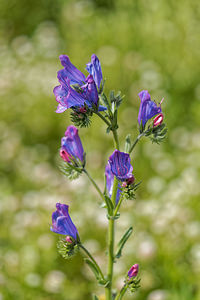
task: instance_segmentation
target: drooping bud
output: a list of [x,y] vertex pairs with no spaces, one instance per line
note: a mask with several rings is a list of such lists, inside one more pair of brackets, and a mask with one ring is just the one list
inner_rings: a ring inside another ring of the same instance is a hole
[[155,117],[153,121],[153,127],[154,127],[158,126],[162,124],[163,120],[164,117],[162,113],[161,113]]
[[63,160],[67,162],[70,162],[70,158],[69,160],[70,156],[67,152],[66,150],[62,149],[60,149],[60,155]]
[[129,185],[130,185],[134,183],[135,179],[136,178],[132,175],[131,177],[126,180],[128,186]]
[[130,269],[128,272],[128,276],[130,280],[132,277],[136,277],[138,273],[139,269],[139,265],[138,264],[134,264]]

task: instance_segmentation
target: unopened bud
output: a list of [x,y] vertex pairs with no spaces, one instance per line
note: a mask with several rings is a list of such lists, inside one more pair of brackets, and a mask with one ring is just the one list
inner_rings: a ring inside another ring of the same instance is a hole
[[60,151],[60,155],[63,160],[67,162],[70,162],[70,155],[65,151],[67,150],[61,149]]
[[127,187],[127,182],[123,182],[122,185],[123,188]]
[[139,265],[138,264],[134,264],[130,269],[128,272],[128,276],[130,280],[132,277],[136,277],[138,273],[139,267]]
[[70,237],[71,236],[66,236],[66,240],[68,243],[72,243],[72,241]]
[[155,117],[153,121],[153,127],[155,127],[161,125],[161,124],[163,121],[164,116],[163,115],[161,112],[160,114]]
[[86,113],[86,108],[84,107],[80,107],[79,110],[80,113]]
[[135,180],[135,178],[132,174],[132,176],[126,180],[127,184],[128,185],[133,184]]

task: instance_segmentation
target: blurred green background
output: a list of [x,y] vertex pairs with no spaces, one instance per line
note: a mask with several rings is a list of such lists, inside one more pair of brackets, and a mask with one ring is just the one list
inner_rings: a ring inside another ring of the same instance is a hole
[[[121,288],[124,277],[131,265],[136,262],[140,264],[141,290],[133,295],[127,294],[125,299],[150,300],[200,300],[199,284],[200,280],[200,220],[199,196],[200,142],[200,2],[196,0],[182,0],[176,1],[158,0],[116,0],[70,1],[45,0],[39,1],[11,0],[0,2],[0,145],[0,300],[85,300],[91,299],[91,293],[95,291],[99,296],[103,294],[103,289],[95,284],[92,275],[79,254],[68,261],[62,259],[56,249],[57,235],[50,232],[51,215],[57,201],[69,204],[72,218],[78,229],[82,240],[95,256],[104,270],[107,258],[105,253],[107,221],[104,210],[99,208],[100,201],[95,191],[84,176],[72,182],[63,177],[58,168],[60,140],[70,122],[68,111],[62,114],[55,114],[56,103],[52,90],[57,83],[56,72],[61,68],[58,56],[62,54],[68,54],[75,65],[83,71],[92,53],[96,53],[100,59],[106,80],[106,91],[119,90],[126,96],[120,111],[120,127],[119,131],[121,146],[127,133],[131,133],[133,139],[137,134],[137,116],[140,102],[137,93],[146,88],[155,100],[159,101],[164,97],[163,109],[168,127],[168,137],[162,145],[158,146],[145,139],[140,142],[132,156],[135,177],[143,183],[138,191],[136,201],[129,201],[123,205],[121,218],[117,222],[117,240],[129,226],[133,225],[134,233],[125,247],[123,257],[115,265],[115,287]],[[90,128],[79,131],[87,156],[87,168],[103,189],[104,182],[103,173],[108,156],[114,151],[111,135],[105,135],[105,125],[94,116]]]

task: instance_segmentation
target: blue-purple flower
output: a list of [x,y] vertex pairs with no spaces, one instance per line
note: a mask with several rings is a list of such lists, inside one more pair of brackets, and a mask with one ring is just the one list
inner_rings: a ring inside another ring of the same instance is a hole
[[157,105],[154,101],[151,101],[151,98],[147,90],[143,90],[138,94],[141,100],[141,102],[138,117],[138,122],[140,126],[142,121],[143,128],[145,126],[146,122],[156,115],[162,112],[161,107]]
[[[59,57],[62,65],[65,68],[58,71],[57,75],[60,85],[55,87],[53,91],[57,102],[59,103],[56,112],[61,113],[69,108],[73,108],[82,107],[86,104],[90,109],[94,106],[98,106],[99,97],[97,87],[99,88],[102,78],[102,73],[101,66],[99,60],[96,55],[93,54],[90,63],[88,63],[86,68],[90,74],[87,77],[71,63],[70,58],[66,55],[62,55]],[[105,107],[99,106],[98,110],[105,110]],[[76,84],[77,89],[75,89],[70,85]]]
[[122,152],[118,151],[120,150],[115,150],[111,156],[109,158],[109,163],[111,168],[111,172],[119,179],[117,180],[123,181],[133,176],[132,175],[133,168],[130,162],[131,161],[130,158],[129,154]]
[[70,217],[68,212],[69,206],[64,204],[57,203],[56,206],[56,211],[52,213],[52,222],[51,231],[52,231],[59,234],[66,235],[71,237],[75,240],[77,240],[79,235],[78,236],[78,231],[76,227],[72,221]]
[[[111,198],[112,194],[114,179],[114,175],[111,170],[111,168],[109,162],[108,162],[105,168],[106,182],[106,186],[109,197]],[[120,198],[120,196],[121,192],[119,188],[118,188],[117,192],[116,199],[115,203],[117,204]]]
[[92,75],[99,90],[101,82],[103,78],[102,73],[101,66],[100,62],[98,58],[94,53],[91,57],[91,62],[86,65],[86,68],[88,72]]
[[138,273],[139,269],[139,265],[138,264],[134,264],[130,269],[128,272],[128,276],[130,280],[132,277],[136,277]]
[[60,155],[64,161],[70,163],[71,160],[77,160],[77,159],[83,162],[84,158],[84,152],[82,144],[80,138],[78,134],[78,130],[75,126],[71,125],[69,126],[68,126],[64,136],[61,140],[61,144]]

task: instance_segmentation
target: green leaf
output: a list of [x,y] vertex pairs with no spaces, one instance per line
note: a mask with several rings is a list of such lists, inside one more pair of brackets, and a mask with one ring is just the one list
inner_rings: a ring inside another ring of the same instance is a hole
[[117,253],[115,257],[118,258],[120,258],[122,254],[122,250],[125,244],[132,233],[133,232],[133,228],[131,226],[125,233],[121,239],[118,244],[118,249]]
[[93,299],[91,300],[99,300],[99,298],[95,295],[93,295]]
[[113,211],[113,207],[114,209],[113,204],[110,198],[106,195],[104,195],[105,200],[107,207],[109,216],[110,215],[112,215]]
[[95,276],[97,280],[98,282],[100,278],[101,277],[99,272],[94,263],[90,260],[86,258],[84,260],[90,268],[93,273]]
[[125,144],[125,151],[124,149],[125,153],[129,153],[131,146],[131,137],[130,139],[131,135],[129,133],[126,137]]

